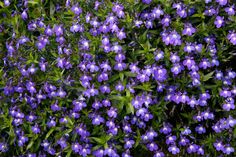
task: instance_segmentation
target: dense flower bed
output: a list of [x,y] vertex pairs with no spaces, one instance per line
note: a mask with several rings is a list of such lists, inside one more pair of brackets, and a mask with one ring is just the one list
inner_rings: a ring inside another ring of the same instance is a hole
[[234,0],[211,0],[199,1],[185,0],[181,2],[169,0],[118,0],[114,2],[107,0],[96,1],[90,0],[5,0],[0,2],[0,75],[0,85],[1,89],[0,102],[0,156],[11,157],[15,156],[34,157],[59,156],[63,157],[78,156],[140,157],[187,156],[236,156],[235,150],[236,144],[236,114],[235,110],[236,82],[236,56],[236,8]]

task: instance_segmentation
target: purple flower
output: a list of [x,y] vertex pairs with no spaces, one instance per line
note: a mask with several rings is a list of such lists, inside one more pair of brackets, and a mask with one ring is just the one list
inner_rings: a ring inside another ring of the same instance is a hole
[[196,50],[195,49],[195,48],[193,44],[191,43],[186,43],[185,48],[184,46],[184,51],[190,53]]
[[102,105],[99,101],[95,101],[92,105],[92,107],[96,110],[97,110],[102,107]]
[[236,76],[236,72],[229,70],[227,72],[227,77],[231,79],[234,79]]
[[87,147],[83,147],[79,152],[79,154],[83,157],[87,157],[91,152],[91,150],[86,146]]
[[25,20],[28,18],[28,15],[25,9],[21,14],[22,19]]
[[95,86],[93,85],[92,84],[91,88],[90,88],[85,91],[84,90],[84,94],[86,97],[90,97],[93,96],[98,95],[99,91],[93,87]]
[[156,143],[152,142],[153,143],[149,143],[147,146],[147,148],[151,151],[157,151],[158,147],[158,145]]
[[107,85],[103,85],[99,87],[99,88],[101,92],[101,93],[105,94],[106,93],[110,93],[110,91],[111,91],[109,86]]
[[126,35],[124,31],[123,30],[122,28],[121,30],[116,33],[116,35],[119,40],[124,40],[122,39],[126,38]]
[[78,143],[74,143],[71,145],[71,149],[74,151],[72,152],[79,153],[80,150],[81,152],[82,146]]
[[47,26],[44,33],[48,36],[52,36],[54,32],[53,31],[50,27],[51,26]]
[[25,143],[28,142],[28,137],[26,137],[22,135],[22,136],[19,137],[18,142],[18,146],[20,147],[24,146]]
[[54,119],[49,119],[51,120],[47,122],[47,125],[49,128],[57,126],[56,125],[56,121],[52,120]]
[[228,155],[234,152],[234,148],[230,146],[226,146],[222,151],[226,154]]
[[131,140],[127,139],[125,141],[124,148],[127,149],[131,149],[135,142],[133,141],[135,140]]
[[112,105],[111,104],[110,100],[106,99],[105,98],[102,102],[102,103],[104,107],[108,107]]
[[225,97],[223,98],[231,97],[231,91],[226,89],[224,89],[220,91],[220,96]]
[[112,120],[106,122],[106,126],[110,129],[115,128],[116,127],[114,121],[110,121]]
[[207,69],[207,68],[211,67],[211,65],[208,59],[204,58],[204,60],[203,58],[199,65],[199,67],[203,69]]
[[192,33],[193,35],[196,31],[196,29],[191,26],[193,25],[189,24],[185,24],[184,30],[182,32],[183,35],[192,36]]
[[125,55],[123,53],[119,53],[115,56],[115,60],[118,62],[123,62],[121,61],[125,60]]
[[136,111],[136,115],[137,117],[142,116],[144,116],[147,111],[147,109],[145,108],[141,108]]
[[65,138],[62,137],[57,141],[57,145],[58,143],[61,147],[63,149],[67,147],[67,144]]
[[171,32],[170,33],[170,34],[165,36],[164,33],[162,37],[163,37],[163,40],[167,46],[168,45],[170,44],[174,46],[181,45],[181,37],[175,30]]
[[[111,157],[113,157],[113,155],[115,155],[116,153],[115,150],[112,149],[111,147],[106,148],[104,152],[104,155],[107,155]],[[114,157],[116,157],[114,156]]]
[[140,28],[143,23],[143,21],[139,20],[135,20],[134,23],[137,28]]
[[195,60],[194,62],[193,58],[185,57],[187,58],[183,61],[183,65],[186,66],[188,66],[186,67],[190,70],[193,65],[195,65]]
[[142,0],[142,3],[149,4],[153,1],[151,0]]
[[176,136],[168,136],[166,139],[166,143],[167,145],[174,144],[176,140]]
[[215,9],[211,7],[212,8],[207,8],[204,12],[205,15],[208,16],[212,16],[216,14],[216,10]]
[[187,151],[190,155],[192,153],[196,153],[199,147],[198,145],[194,144],[190,144],[187,149]]
[[116,90],[120,92],[124,90],[125,88],[120,81],[115,87]]
[[195,130],[198,134],[202,134],[206,133],[206,129],[202,126],[200,125],[196,127]]
[[180,61],[180,57],[175,53],[171,53],[170,57],[170,61],[173,63],[178,63]]
[[232,32],[230,32],[227,36],[228,40],[234,45],[236,45],[236,33]]
[[36,134],[39,134],[40,132],[40,130],[37,124],[36,125],[31,127],[32,132]]
[[166,80],[167,78],[167,70],[161,67],[158,67],[154,69],[154,76],[155,80],[162,82]]
[[159,19],[161,15],[163,15],[164,14],[163,9],[162,11],[160,6],[157,7],[155,7],[152,11],[151,15],[153,19]]
[[179,64],[174,64],[172,68],[171,67],[171,72],[175,75],[177,75],[185,68]]
[[129,124],[124,124],[123,127],[123,131],[128,134],[128,133],[132,133],[132,130]]
[[223,151],[224,149],[224,144],[223,146],[222,142],[218,141],[213,144],[216,150],[219,151]]
[[134,98],[131,102],[131,103],[134,107],[135,108],[137,109],[141,107],[143,103],[140,99],[141,98],[138,97]]
[[103,118],[99,115],[95,115],[92,119],[92,124],[95,125],[101,125],[99,124],[104,123],[104,118]]
[[140,73],[137,75],[137,79],[141,82],[143,82],[141,83],[145,82],[149,81],[149,77],[144,73]]
[[182,9],[177,9],[177,14],[182,18],[186,18],[187,16],[187,10],[186,12],[185,8],[180,8]]
[[79,48],[82,50],[89,50],[89,41],[84,39],[82,40],[78,43]]
[[164,157],[165,155],[163,152],[159,151],[155,153],[153,157]]
[[62,124],[67,124],[68,123],[68,119],[65,117],[63,117],[59,119],[59,122]]
[[160,133],[162,133],[166,135],[170,133],[171,133],[172,130],[169,124],[164,124],[162,128],[160,129]]
[[51,155],[55,155],[56,152],[55,149],[50,146],[47,150],[47,152]]
[[228,102],[224,104],[223,103],[223,108],[222,106],[223,110],[227,111],[234,110],[235,109],[235,105],[232,103],[228,103]]
[[203,45],[201,44],[195,44],[195,51],[199,52],[199,54],[202,50]]
[[206,5],[207,4],[213,1],[211,0],[205,0]]
[[150,20],[146,21],[145,20],[145,25],[147,29],[152,29],[153,27],[153,22]]
[[204,155],[204,149],[201,147],[199,147],[197,151],[197,154],[202,155]]
[[174,155],[178,154],[180,151],[180,150],[177,146],[173,145],[169,147],[168,150],[170,152]]
[[200,114],[204,117],[203,118],[207,120],[208,119],[212,119],[213,121],[214,117],[214,114],[208,111],[205,111]]
[[169,26],[171,22],[171,18],[170,15],[164,15],[164,16],[161,21],[161,23],[164,27],[168,27]]
[[122,62],[117,62],[114,67],[114,69],[118,71],[122,71],[126,68],[126,64]]
[[228,123],[230,127],[234,127],[236,124],[236,119],[233,119],[230,115],[227,120],[227,124]]
[[159,50],[155,52],[156,56],[155,55],[155,60],[158,61],[164,58],[164,52],[160,50]]
[[111,47],[111,51],[113,51],[117,53],[122,52],[122,48],[119,44],[118,46],[118,43],[116,43]]
[[96,62],[91,62],[93,63],[88,63],[86,67],[90,70],[89,71],[93,73],[93,72],[97,72],[99,69],[99,67],[94,63]]
[[107,115],[111,118],[116,118],[117,116],[117,109],[113,107],[112,107],[107,111]]
[[109,80],[108,79],[108,74],[106,73],[100,73],[102,74],[98,75],[98,82],[101,82]]
[[226,5],[227,4],[227,0],[216,0],[216,2],[217,2],[222,6]]
[[235,15],[234,5],[227,7],[223,10],[225,10],[225,13],[226,11],[229,16]]
[[100,149],[98,149],[94,151],[93,154],[95,157],[103,157],[104,155],[104,150]]
[[0,143],[0,152],[7,152],[8,151],[8,147],[7,143],[1,142]]
[[60,88],[57,93],[57,96],[63,98],[68,94],[66,92],[61,89],[63,88]]
[[34,115],[30,114],[31,115],[27,115],[26,118],[29,122],[32,122],[38,118]]
[[183,5],[180,1],[179,3],[174,3],[172,6],[172,8],[177,9],[177,10],[180,9],[184,7],[184,3]]
[[214,22],[214,23],[218,29],[219,28],[224,24],[224,17],[217,16]]
[[4,0],[4,4],[6,7],[10,5],[10,1],[8,0]]
[[188,139],[185,137],[181,137],[179,143],[180,146],[185,146],[189,143],[189,139]]
[[151,141],[156,137],[157,137],[158,133],[157,135],[157,131],[156,133],[153,129],[150,129],[146,134],[148,140]]
[[36,93],[35,84],[32,82],[28,82],[26,85],[27,90],[31,93],[31,94]]
[[62,25],[55,25],[54,27],[54,31],[57,37],[58,36],[62,36],[63,34],[63,29]]
[[140,68],[138,67],[137,66],[138,63],[131,63],[129,67],[130,71],[133,73],[139,73]]
[[100,68],[105,72],[112,70],[111,69],[110,64],[109,66],[108,61],[106,61],[107,62],[103,62],[101,65],[100,63]]
[[117,33],[119,30],[118,26],[116,25],[118,24],[113,23],[109,25],[109,28],[113,34],[115,31]]
[[122,157],[132,157],[130,154],[129,150],[127,150],[127,151],[122,153]]
[[76,5],[74,5],[71,9],[72,12],[74,12],[74,14],[79,15],[82,13],[82,10],[78,5],[77,3]]

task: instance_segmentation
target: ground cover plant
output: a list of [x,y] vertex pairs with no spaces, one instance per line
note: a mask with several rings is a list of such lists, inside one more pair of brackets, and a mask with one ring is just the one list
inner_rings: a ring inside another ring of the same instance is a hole
[[235,110],[236,82],[236,13],[235,0],[128,0],[119,0],[115,1],[105,0],[96,1],[90,0],[1,0],[0,6],[0,157],[46,157],[50,156],[67,157],[79,156],[100,157],[106,156],[113,157],[122,157],[207,156],[236,156],[236,114]]

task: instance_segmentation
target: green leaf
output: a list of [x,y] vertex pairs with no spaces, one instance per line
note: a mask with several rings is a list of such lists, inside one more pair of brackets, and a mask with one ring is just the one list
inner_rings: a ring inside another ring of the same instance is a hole
[[34,140],[31,140],[29,144],[27,146],[26,150],[30,149],[33,145],[34,144]]
[[123,82],[124,78],[124,73],[119,73],[120,80]]
[[137,136],[136,141],[134,147],[135,148],[138,146],[141,140],[141,135],[139,129],[137,129],[136,133],[137,131]]
[[131,113],[134,114],[134,108],[132,104],[131,103],[127,103],[129,104],[126,104],[126,113],[129,114]]
[[117,73],[116,75],[114,75],[110,78],[108,82],[111,83],[118,79],[120,77]]
[[214,71],[211,72],[203,76],[203,80],[204,82],[207,81],[212,78],[212,77],[214,73]]
[[72,150],[71,149],[67,152],[66,157],[70,157],[71,156]]
[[55,11],[55,5],[54,5],[52,0],[50,2],[50,16],[52,17],[54,15]]
[[116,95],[112,95],[109,97],[111,100],[115,100],[124,101],[126,99],[124,97]]
[[104,148],[106,146],[108,141],[111,139],[112,135],[104,135],[106,136],[96,137],[90,137],[91,140],[93,140],[100,145],[102,145]]
[[131,72],[124,72],[124,75],[128,77],[136,77],[136,74]]
[[105,142],[106,141],[102,138],[95,137],[91,137],[89,138],[95,141],[95,142],[101,145],[103,145]]
[[34,144],[34,151],[37,152],[39,148],[41,143],[41,139],[39,137]]
[[56,128],[54,127],[53,128],[52,127],[46,135],[45,138],[46,140],[53,132]]

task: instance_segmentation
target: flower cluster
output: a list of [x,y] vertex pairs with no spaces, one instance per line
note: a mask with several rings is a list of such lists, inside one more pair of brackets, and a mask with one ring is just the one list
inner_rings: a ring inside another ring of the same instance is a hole
[[115,2],[109,1],[82,1],[76,2],[69,0],[60,1],[30,0],[5,0],[0,2],[1,10],[0,28],[1,76],[0,83],[1,87],[0,102],[0,156],[40,157],[53,156],[73,156],[118,157],[145,156],[162,157],[171,155],[186,156],[217,156],[236,155],[236,116],[235,112],[236,80],[235,64],[236,26],[235,8],[232,1],[223,0],[187,1],[183,2],[166,0],[159,1],[151,0],[119,0]]

